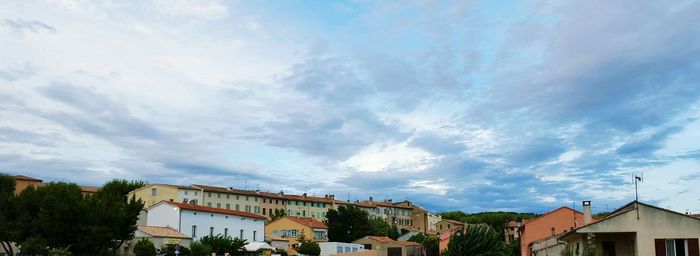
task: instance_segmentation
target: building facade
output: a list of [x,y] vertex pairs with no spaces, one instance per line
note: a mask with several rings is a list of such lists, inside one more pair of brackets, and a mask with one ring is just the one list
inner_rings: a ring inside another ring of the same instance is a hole
[[269,223],[265,227],[265,236],[267,240],[282,239],[287,239],[288,241],[289,247],[294,247],[298,246],[299,238],[303,235],[305,239],[317,242],[328,242],[328,228],[326,225],[315,218],[305,217],[307,218],[289,216],[285,216]]
[[178,245],[188,247],[191,245],[192,238],[179,232],[172,228],[168,227],[138,226],[133,239],[124,243],[119,250],[119,255],[128,256],[134,255],[133,250],[134,246],[139,240],[144,239],[148,240],[154,244],[155,248],[159,249],[167,245]]
[[461,229],[465,227],[465,223],[463,223],[459,221],[447,219],[445,219],[436,223],[436,229],[438,233],[442,233],[451,232],[455,230],[456,229]]
[[202,199],[202,191],[198,188],[190,186],[183,186],[163,184],[148,184],[143,187],[134,190],[128,193],[128,198],[134,197],[137,199],[141,199],[144,203],[144,207],[147,208],[162,201],[170,201],[186,203],[197,205],[201,205]]
[[396,241],[388,237],[374,236],[366,236],[355,241],[352,243],[363,245],[366,250],[376,250],[378,256],[422,256],[422,245],[418,243],[412,242],[402,242]]
[[519,230],[522,225],[522,221],[517,221],[513,220],[508,222],[504,225],[504,240],[506,244],[510,244],[510,243],[519,239],[520,230],[519,232]]
[[584,224],[583,213],[580,212],[568,207],[561,207],[559,208],[544,214],[538,217],[524,222],[521,228],[520,239],[521,255],[532,255],[531,244],[536,241],[565,233]]
[[261,215],[240,211],[217,208],[166,201],[162,201],[152,206],[147,209],[148,219],[147,217],[148,226],[170,227],[182,233],[191,237],[195,242],[202,237],[210,235],[220,235],[236,237],[245,239],[249,242],[264,241],[264,222],[267,218]]
[[220,187],[204,185],[191,185],[194,187],[201,189],[203,197],[201,205],[209,207],[231,210],[242,211],[262,215],[262,197],[258,193],[258,191],[242,190],[231,188]]
[[292,216],[305,218],[307,217],[314,218],[318,220],[324,220],[328,210],[333,206],[334,200],[328,198],[309,196],[305,193],[301,195],[284,195],[286,203],[287,216]]

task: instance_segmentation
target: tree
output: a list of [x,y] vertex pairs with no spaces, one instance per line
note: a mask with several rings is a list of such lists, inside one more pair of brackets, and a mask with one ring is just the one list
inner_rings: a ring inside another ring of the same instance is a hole
[[232,253],[236,253],[244,251],[244,246],[248,244],[248,243],[245,239],[235,238],[228,236],[218,235],[213,236],[205,236],[200,239],[201,243],[210,247],[212,252],[219,254]]
[[512,240],[509,244],[505,244],[504,249],[505,254],[509,256],[520,256],[521,254],[520,241],[518,237],[517,239]]
[[454,211],[450,212],[444,212],[439,214],[443,219],[447,219],[456,220],[465,223],[484,223],[489,225],[497,232],[501,235],[500,238],[502,241],[506,238],[503,234],[504,227],[507,222],[515,220],[529,219],[537,216],[536,214],[530,213],[504,212],[484,212],[471,214],[467,214],[463,212],[459,211]]
[[212,248],[208,245],[202,243],[198,241],[196,241],[191,243],[190,248],[190,252],[191,256],[208,256],[212,253]]
[[93,222],[90,228],[93,233],[102,235],[100,241],[105,245],[98,245],[98,252],[103,247],[110,247],[115,256],[124,242],[133,239],[133,235],[137,228],[137,224],[139,213],[143,210],[144,204],[140,199],[131,198],[127,198],[128,193],[143,186],[145,182],[137,181],[131,181],[115,179],[104,184],[102,188],[94,195],[87,199],[93,214],[92,218]]
[[383,219],[374,217],[369,217],[368,222],[372,230],[372,234],[370,235],[379,236],[390,236],[392,229],[391,225],[390,225],[385,221]]
[[420,243],[425,247],[426,252],[426,256],[439,256],[439,237],[435,236],[428,236],[422,233],[418,233],[407,240],[410,241]]
[[560,253],[560,256],[573,256],[575,255],[572,247],[571,247],[568,243]]
[[167,244],[160,247],[162,248],[158,250],[158,255],[167,256],[190,256],[191,254],[190,249],[184,246],[179,246],[180,250],[180,254],[178,255],[175,254],[176,250],[176,245],[171,244]]
[[326,216],[327,220],[325,221],[328,228],[328,237],[330,241],[345,242],[351,242],[373,233],[372,227],[369,225],[368,216],[366,212],[354,206],[341,206],[336,210],[332,209],[328,211]]
[[48,255],[48,246],[47,241],[39,236],[32,236],[22,241],[19,255]]
[[72,256],[72,255],[71,251],[67,248],[54,248],[50,250],[49,249],[48,255],[51,256]]
[[466,229],[463,229],[453,234],[449,242],[446,255],[451,256],[467,255],[482,256],[500,256],[504,255],[504,247],[503,242],[499,239],[499,234],[490,227],[486,225],[468,225]]
[[316,256],[320,255],[320,251],[321,251],[320,247],[317,243],[310,240],[307,240],[302,230],[302,235],[298,238],[300,244],[297,249],[297,252],[303,255],[307,255]]
[[272,253],[274,254],[278,254],[282,256],[288,256],[288,254],[285,250],[281,249],[277,249]]
[[14,191],[16,184],[16,180],[11,176],[0,172],[0,228],[0,239],[0,247],[2,248],[11,255],[13,255],[12,243],[17,241],[15,229],[16,224],[15,217],[15,210],[13,202],[14,198]]
[[286,216],[286,213],[284,209],[276,209],[273,213],[271,217],[271,221],[274,221],[282,217]]
[[152,242],[146,239],[141,239],[134,245],[134,249],[133,250],[135,255],[138,256],[155,256],[156,254],[156,249]]
[[390,238],[394,240],[398,239],[401,235],[398,228],[395,226],[393,226],[390,231],[389,236],[388,234],[389,238]]

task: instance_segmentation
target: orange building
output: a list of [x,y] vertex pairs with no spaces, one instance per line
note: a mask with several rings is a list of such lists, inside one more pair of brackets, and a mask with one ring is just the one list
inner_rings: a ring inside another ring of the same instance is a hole
[[530,220],[524,220],[520,236],[521,255],[527,256],[531,255],[530,244],[534,241],[559,235],[572,230],[584,224],[584,214],[569,207],[561,207]]
[[15,195],[19,195],[23,190],[32,185],[35,189],[36,188],[46,185],[46,184],[41,182],[43,180],[21,175],[15,175],[14,178],[16,183],[14,193]]

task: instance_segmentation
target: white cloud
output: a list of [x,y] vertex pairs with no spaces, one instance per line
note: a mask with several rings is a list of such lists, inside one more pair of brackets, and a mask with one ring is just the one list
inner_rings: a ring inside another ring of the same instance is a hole
[[408,146],[406,142],[401,143],[375,143],[356,154],[338,165],[352,168],[362,172],[381,172],[390,170],[408,172],[422,171],[434,166],[441,157],[435,156],[424,150]]

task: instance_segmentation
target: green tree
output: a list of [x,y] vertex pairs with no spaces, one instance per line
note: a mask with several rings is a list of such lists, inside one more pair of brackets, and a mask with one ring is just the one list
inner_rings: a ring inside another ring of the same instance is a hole
[[16,184],[16,180],[11,176],[0,172],[0,228],[0,247],[13,256],[14,252],[11,246],[13,242],[17,242],[15,209],[14,200],[14,191]]
[[439,256],[439,237],[435,236],[428,236],[422,233],[419,233],[409,238],[408,242],[409,241],[420,243],[425,247],[426,252],[426,256]]
[[233,238],[230,236],[216,235],[214,236],[205,236],[200,239],[201,243],[210,247],[212,252],[219,254],[231,253],[232,254],[241,252],[244,250],[244,246],[249,243],[244,239],[237,238]]
[[208,256],[211,254],[212,250],[211,246],[202,243],[198,241],[196,241],[191,243],[190,248],[190,252],[191,256]]
[[274,221],[282,217],[286,216],[286,214],[285,210],[281,209],[276,209],[273,213],[271,217],[271,221]]
[[[168,245],[163,245],[158,251],[158,255],[167,256],[178,256],[178,255],[175,254],[176,250],[176,245],[170,244],[166,244]],[[180,250],[180,252],[179,256],[185,256],[189,256],[192,254],[191,253],[190,249],[184,246],[179,246]]]
[[93,246],[99,251],[106,247],[111,249],[115,255],[124,242],[133,239],[133,235],[137,228],[137,222],[139,214],[143,209],[144,205],[140,199],[131,198],[127,198],[127,194],[131,191],[143,186],[145,182],[137,181],[129,181],[116,179],[104,184],[102,188],[94,195],[86,199],[87,202],[90,206],[92,223],[89,230],[94,234],[98,235],[100,239],[92,238],[95,242]]
[[503,234],[504,227],[507,222],[515,220],[530,219],[535,217],[538,215],[531,213],[503,212],[485,212],[469,214],[459,211],[454,211],[450,212],[438,213],[444,219],[448,219],[455,220],[466,223],[485,223],[492,227],[495,231],[501,235],[500,238],[502,241],[506,238]]
[[571,247],[568,243],[560,253],[560,256],[573,256],[575,255],[572,247]]
[[351,242],[368,235],[372,235],[373,231],[369,223],[368,216],[366,212],[354,206],[341,206],[336,210],[332,209],[327,212],[326,218],[327,218],[325,222],[328,227],[328,237],[330,241],[345,242]]
[[371,235],[378,236],[390,236],[391,232],[392,232],[392,226],[390,225],[384,220],[380,218],[373,217],[369,217],[368,222],[372,230],[372,231]]
[[288,256],[288,254],[285,250],[281,249],[277,249],[272,253],[274,254],[278,254],[282,256]]
[[490,227],[486,225],[468,225],[466,229],[463,229],[453,234],[449,242],[446,255],[451,256],[471,255],[478,256],[500,256],[504,255],[504,247],[503,242],[498,238],[499,234]]
[[156,254],[156,249],[152,242],[146,239],[140,239],[134,246],[134,247],[133,251],[136,256],[155,256]]
[[393,226],[390,231],[389,235],[389,238],[396,240],[397,239],[401,236],[401,234],[399,230],[396,226]]
[[300,243],[296,251],[300,254],[307,255],[316,256],[320,255],[320,251],[321,251],[320,247],[317,243],[307,239],[306,238],[302,230],[302,234],[300,235],[298,239]]
[[48,255],[51,256],[72,256],[72,255],[71,251],[67,248],[54,248],[50,250],[49,249]]
[[519,239],[520,238],[512,240],[509,244],[505,244],[504,247],[504,251],[505,255],[512,256],[519,256],[521,255],[520,246],[520,241]]

